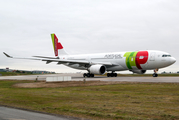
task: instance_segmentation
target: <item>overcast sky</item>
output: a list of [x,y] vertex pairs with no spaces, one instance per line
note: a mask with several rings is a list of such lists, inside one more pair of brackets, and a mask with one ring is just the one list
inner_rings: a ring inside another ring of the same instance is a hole
[[38,70],[46,70],[58,72],[76,72],[76,70],[54,63],[46,65],[46,63],[41,61],[21,60],[10,59],[6,58],[2,52],[6,52],[11,55],[22,57],[30,57],[35,55],[50,56],[54,56],[54,53],[50,34],[55,33],[68,53],[73,54],[99,53],[104,52],[113,52],[143,50],[158,50],[167,52],[177,59],[177,62],[171,66],[160,70],[160,72],[166,71],[170,71],[174,72],[179,71],[179,53],[178,55],[179,47],[179,0],[0,0],[0,68],[4,68],[8,67],[11,69]]

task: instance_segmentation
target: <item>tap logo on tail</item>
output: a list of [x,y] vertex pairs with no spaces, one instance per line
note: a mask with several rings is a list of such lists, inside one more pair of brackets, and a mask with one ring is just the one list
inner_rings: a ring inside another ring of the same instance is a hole
[[54,49],[55,56],[58,56],[58,51],[59,49],[63,49],[63,45],[62,47],[61,43],[58,43],[58,39],[55,34],[51,34],[52,41]]

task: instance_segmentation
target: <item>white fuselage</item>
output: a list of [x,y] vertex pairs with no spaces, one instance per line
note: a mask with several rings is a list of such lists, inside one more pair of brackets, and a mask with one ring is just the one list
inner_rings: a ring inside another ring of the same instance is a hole
[[[168,53],[160,51],[150,50],[146,50],[148,51],[141,51],[123,52],[106,53],[94,54],[76,55],[68,55],[60,56],[59,55],[60,59],[66,60],[81,61],[87,61],[91,64],[89,65],[100,64],[105,65],[107,71],[114,71],[133,70],[152,70],[162,68],[169,66],[174,63],[175,63],[176,59],[175,58],[170,56]],[[77,63],[73,64],[67,63],[65,63],[63,64],[72,68],[83,70],[87,70],[87,67],[81,65]]]

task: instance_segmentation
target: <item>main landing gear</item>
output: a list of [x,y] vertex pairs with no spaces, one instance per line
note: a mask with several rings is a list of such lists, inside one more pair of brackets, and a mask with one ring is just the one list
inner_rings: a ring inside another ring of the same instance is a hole
[[111,73],[107,73],[107,77],[117,77],[117,73],[112,73],[114,72]]
[[84,72],[83,77],[94,77],[94,74],[86,73],[85,74]]
[[153,75],[153,77],[158,77],[158,73],[157,75],[158,69],[155,69]]

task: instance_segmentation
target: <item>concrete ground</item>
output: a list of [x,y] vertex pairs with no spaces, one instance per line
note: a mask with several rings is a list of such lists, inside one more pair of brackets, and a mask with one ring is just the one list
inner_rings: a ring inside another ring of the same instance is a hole
[[[178,83],[179,81],[179,77],[152,77],[153,76],[149,77],[119,77],[121,76],[117,77],[110,77],[100,76],[96,76],[93,78],[84,78],[88,81],[92,80],[109,81],[122,81],[139,82],[174,82]],[[73,81],[83,81],[84,77],[83,79],[83,74],[77,74],[70,73],[66,74],[55,74],[39,75],[33,75],[11,76],[0,76],[0,80],[36,80],[36,78],[39,80],[46,80],[46,77],[59,76],[71,76]]]
[[78,120],[75,118],[70,118],[69,116],[69,118],[61,116],[57,116],[45,114],[36,112],[21,110],[12,108],[8,108],[6,107],[0,106],[0,120]]

